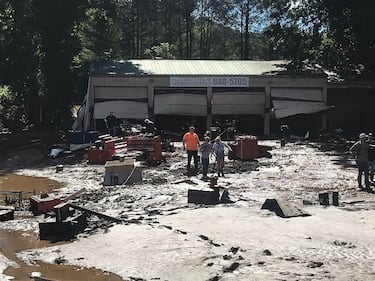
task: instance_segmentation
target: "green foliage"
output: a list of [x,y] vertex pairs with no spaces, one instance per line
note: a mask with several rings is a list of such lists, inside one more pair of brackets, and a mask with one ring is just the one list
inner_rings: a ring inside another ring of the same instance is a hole
[[285,59],[290,61],[289,70],[298,73],[308,66],[317,64],[327,69],[332,69],[350,79],[372,79],[375,75],[375,31],[374,27],[375,2],[371,0],[356,1],[352,0],[209,0],[129,0],[125,1],[109,0],[2,0],[0,4],[0,85],[9,85],[2,98],[6,105],[11,99],[14,103],[2,109],[2,119],[18,121],[24,115],[33,123],[39,122],[40,110],[43,109],[44,125],[50,125],[50,116],[59,111],[67,126],[70,121],[69,109],[72,103],[81,101],[86,91],[89,65],[93,59],[163,58],[168,59],[254,59],[260,60]]
[[4,127],[8,127],[13,129],[15,128],[19,129],[24,127],[24,126],[28,121],[26,117],[24,108],[22,98],[12,92],[10,86],[0,86],[0,130]]
[[80,22],[75,28],[75,31],[80,41],[82,48],[81,52],[77,55],[76,60],[88,61],[96,59],[111,59],[119,58],[120,43],[122,39],[121,36],[121,28],[115,24],[114,20],[111,16],[108,11],[98,8],[89,8],[85,13],[85,21]]
[[174,59],[175,57],[171,54],[170,49],[169,43],[165,42],[164,43],[160,43],[159,45],[151,47],[150,49],[146,49],[144,52],[145,57],[150,58],[155,58],[170,59]]

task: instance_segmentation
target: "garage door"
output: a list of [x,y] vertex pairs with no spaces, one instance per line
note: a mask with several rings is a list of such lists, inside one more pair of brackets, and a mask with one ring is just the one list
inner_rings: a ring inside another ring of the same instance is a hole
[[128,87],[108,86],[95,86],[94,90],[95,94],[95,99],[147,99],[148,95],[147,94],[147,88],[145,87]]
[[203,116],[207,116],[207,99],[206,94],[200,94],[178,93],[165,93],[161,94],[155,94],[154,101],[154,114],[175,115],[180,115]]
[[315,113],[324,110],[330,109],[331,107],[326,105],[323,99],[323,92],[321,88],[271,88],[271,94],[272,100],[274,113],[276,118],[282,118],[294,115],[300,114],[304,114]]
[[213,93],[212,102],[212,114],[217,115],[230,115],[234,114],[239,115],[253,115],[263,114],[265,109],[265,92],[221,92],[219,93]]
[[94,119],[104,119],[112,111],[117,118],[132,119],[143,119],[148,118],[148,106],[147,102],[127,101],[116,100],[116,101],[97,102],[94,106]]

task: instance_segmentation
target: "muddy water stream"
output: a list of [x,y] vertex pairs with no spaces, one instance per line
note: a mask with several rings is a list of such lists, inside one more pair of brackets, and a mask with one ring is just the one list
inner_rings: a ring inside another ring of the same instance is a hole
[[[1,229],[1,221],[0,223],[0,252],[8,258],[18,264],[19,268],[8,267],[3,273],[9,276],[14,276],[14,280],[27,281],[31,281],[30,276],[33,271],[41,272],[43,277],[58,281],[75,281],[80,280],[89,281],[122,281],[123,279],[116,275],[95,269],[80,268],[73,266],[53,264],[47,264],[39,262],[35,265],[28,265],[17,258],[16,253],[23,250],[40,248],[57,245],[57,243],[52,243],[48,241],[40,241],[37,233],[32,232],[10,231],[5,229]],[[0,205],[4,205],[5,194],[12,197],[12,193],[4,193],[4,191],[23,191],[38,194],[49,192],[62,186],[62,184],[46,178],[24,176],[12,174],[0,174]],[[16,215],[15,220],[18,219]]]

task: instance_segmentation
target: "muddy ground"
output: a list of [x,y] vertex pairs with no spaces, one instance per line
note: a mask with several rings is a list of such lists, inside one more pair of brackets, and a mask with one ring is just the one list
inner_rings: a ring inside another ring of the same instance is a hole
[[[27,261],[40,260],[51,262],[62,259],[64,263],[97,268],[115,273],[127,280],[373,280],[374,274],[373,262],[368,260],[375,250],[374,246],[365,245],[367,237],[374,228],[371,217],[375,212],[375,194],[366,192],[359,192],[356,181],[356,169],[350,155],[346,153],[352,142],[344,138],[330,137],[320,141],[294,140],[281,147],[279,140],[259,140],[260,144],[270,147],[271,158],[259,158],[254,161],[226,160],[225,177],[218,178],[218,185],[228,190],[232,203],[207,206],[187,204],[187,189],[199,189],[208,187],[208,183],[201,180],[199,176],[188,177],[184,175],[186,156],[179,143],[175,143],[176,151],[166,153],[166,162],[154,167],[144,167],[142,182],[130,185],[103,187],[104,166],[100,165],[87,165],[85,152],[67,153],[55,160],[47,156],[51,145],[29,144],[16,150],[8,151],[1,161],[1,169],[25,175],[47,177],[65,184],[55,192],[63,196],[85,187],[88,193],[73,201],[77,205],[121,219],[124,223],[118,224],[91,217],[89,225],[74,243],[59,247],[20,253],[20,257]],[[259,209],[267,198],[277,198],[296,205],[308,211],[312,216],[287,219],[279,218],[272,212]],[[339,207],[324,207],[319,204],[319,193],[339,191]],[[16,222],[1,223],[2,228],[14,229]],[[63,171],[56,173],[55,165],[64,165]],[[360,270],[352,271],[354,266],[360,266]],[[98,249],[93,250],[92,243],[98,245]],[[310,239],[315,243],[307,245]]]

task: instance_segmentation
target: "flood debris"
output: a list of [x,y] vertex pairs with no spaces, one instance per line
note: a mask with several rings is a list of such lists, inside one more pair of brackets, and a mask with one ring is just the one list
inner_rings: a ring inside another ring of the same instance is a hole
[[30,276],[30,278],[31,278],[35,281],[54,281],[54,280],[43,277],[42,278],[42,273],[40,272],[32,272]]
[[123,185],[130,184],[142,181],[142,167],[135,163],[134,159],[126,159],[128,160],[119,161],[121,160],[107,161],[105,164],[104,182],[103,185]]
[[207,188],[203,190],[201,189],[189,189],[188,192],[188,203],[201,204],[205,204],[210,205],[219,203],[219,189],[217,188],[213,189],[211,188]]
[[235,142],[232,146],[231,144],[232,153],[229,158],[231,159],[248,160],[252,160],[258,157],[259,155],[258,142],[258,138],[255,136],[249,135],[247,136],[238,136],[235,141]]
[[283,218],[297,217],[300,216],[309,216],[311,215],[297,206],[289,202],[286,202],[280,199],[266,199],[264,203],[261,208],[262,209],[266,209],[275,212],[276,215]]
[[4,206],[0,206],[0,221],[3,221],[14,220],[14,213],[15,209],[12,207]]
[[60,164],[58,165],[56,165],[56,173],[64,171],[63,170],[64,166]]
[[333,193],[326,192],[322,193],[319,193],[319,201],[320,205],[327,206],[331,205],[330,204],[330,200],[329,199],[331,193],[332,199],[332,204],[335,206],[339,206],[339,192],[335,191],[331,192]]
[[54,205],[55,219],[54,221],[53,218],[47,218],[46,221],[39,223],[39,238],[42,240],[51,240],[56,241],[65,240],[69,240],[73,238],[84,229],[87,225],[86,214],[81,212],[77,213],[74,209],[71,209],[69,204],[65,203],[62,203],[55,206]]
[[221,203],[232,203],[234,202],[230,200],[229,196],[229,192],[227,189],[217,185],[218,178],[216,177],[211,177],[209,183],[209,187],[200,188],[194,189],[189,189],[188,192],[188,203],[201,204],[205,204],[209,205]]
[[49,156],[52,158],[56,158],[60,156],[64,151],[63,149],[58,147],[55,147],[51,149]]
[[39,236],[41,240],[53,240],[51,241],[69,240],[73,238],[84,230],[88,226],[87,219],[88,216],[93,215],[105,220],[117,223],[122,223],[123,220],[98,212],[73,204],[63,202],[53,207],[54,214],[51,216],[46,218],[45,221],[39,223]]
[[55,206],[63,202],[66,202],[86,192],[86,190],[87,189],[83,188],[63,198],[61,197],[45,193],[44,193],[40,195],[35,195],[31,196],[29,200],[30,202],[30,211],[35,215],[44,214],[53,211]]
[[217,186],[213,187],[209,187],[201,189],[189,189],[188,192],[188,203],[201,204],[211,205],[215,204],[224,203],[233,203],[233,202],[229,197],[229,192],[227,189]]
[[68,131],[68,132],[65,137],[65,138],[69,144],[69,147],[71,151],[75,151],[81,149],[89,147],[95,143],[95,142],[99,137],[99,132],[97,131],[90,131],[86,132],[78,131]]
[[163,153],[163,143],[160,136],[156,136],[147,134],[140,134],[123,137],[114,137],[107,134],[98,137],[98,140],[95,141],[95,145],[90,147],[87,152],[88,162],[90,164],[104,164],[108,161],[125,158],[134,158],[140,161],[146,161],[149,165],[159,164],[165,160]]
[[14,191],[0,190],[0,194],[5,194],[5,196],[4,201],[6,205],[10,205],[14,206],[17,210],[19,210],[25,207],[24,202],[25,197],[30,196],[30,194],[35,194],[35,191],[21,191],[23,190],[18,191]]

